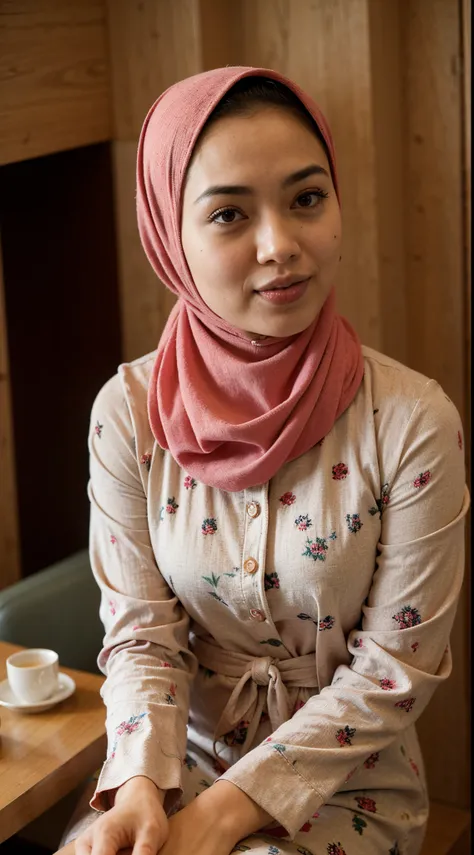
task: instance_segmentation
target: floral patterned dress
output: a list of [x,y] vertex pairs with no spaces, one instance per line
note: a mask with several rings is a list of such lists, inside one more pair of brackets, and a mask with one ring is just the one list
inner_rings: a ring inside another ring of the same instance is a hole
[[147,389],[154,353],[123,366],[98,394],[92,413],[90,438],[91,564],[102,593],[101,617],[106,630],[98,665],[107,677],[101,692],[107,709],[108,751],[91,804],[95,810],[107,809],[107,793],[135,775],[146,775],[167,792],[165,806],[172,813],[220,777],[234,782],[275,819],[267,828],[239,842],[235,851],[274,855],[416,855],[420,850],[428,813],[426,780],[414,723],[451,669],[450,638],[464,570],[464,519],[468,506],[460,415],[437,383],[370,349],[364,347],[365,376],[355,399],[327,436],[303,456],[283,466],[270,482],[233,494],[198,482],[154,442],[147,420]]

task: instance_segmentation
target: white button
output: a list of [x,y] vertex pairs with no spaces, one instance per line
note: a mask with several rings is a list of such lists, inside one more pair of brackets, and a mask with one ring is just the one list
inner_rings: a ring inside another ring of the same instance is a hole
[[247,504],[247,513],[250,518],[254,518],[258,517],[261,511],[260,503],[253,501]]
[[253,620],[260,621],[265,621],[266,619],[265,614],[261,610],[255,609],[251,609],[250,612],[250,616]]
[[258,562],[253,557],[247,559],[244,563],[243,568],[245,572],[251,574],[255,573],[258,569]]

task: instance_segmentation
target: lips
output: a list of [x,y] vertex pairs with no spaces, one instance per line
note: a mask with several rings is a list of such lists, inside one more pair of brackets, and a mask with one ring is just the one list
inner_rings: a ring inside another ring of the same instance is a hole
[[299,284],[307,280],[310,277],[302,275],[293,275],[291,276],[283,276],[274,279],[257,289],[254,289],[259,293],[267,291],[285,290],[296,284]]

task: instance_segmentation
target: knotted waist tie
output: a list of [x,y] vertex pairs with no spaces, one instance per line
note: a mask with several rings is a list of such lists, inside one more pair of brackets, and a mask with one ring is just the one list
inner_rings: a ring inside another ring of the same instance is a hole
[[317,688],[318,684],[314,653],[285,660],[280,660],[269,657],[254,657],[234,651],[227,651],[196,637],[192,641],[191,647],[198,660],[200,665],[221,675],[237,681],[216,727],[214,735],[214,750],[218,740],[244,722],[247,732],[241,750],[242,757],[253,740],[259,725],[266,701],[272,732],[291,717],[290,703],[287,688]]

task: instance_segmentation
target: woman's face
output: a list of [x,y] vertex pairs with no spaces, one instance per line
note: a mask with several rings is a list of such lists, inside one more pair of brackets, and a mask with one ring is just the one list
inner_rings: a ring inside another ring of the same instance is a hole
[[207,306],[220,317],[252,338],[289,336],[305,330],[318,315],[334,283],[340,256],[341,226],[340,210],[324,149],[315,134],[289,109],[263,105],[249,115],[228,117],[217,120],[204,135],[193,155],[184,190],[181,232],[183,249],[196,287]]

